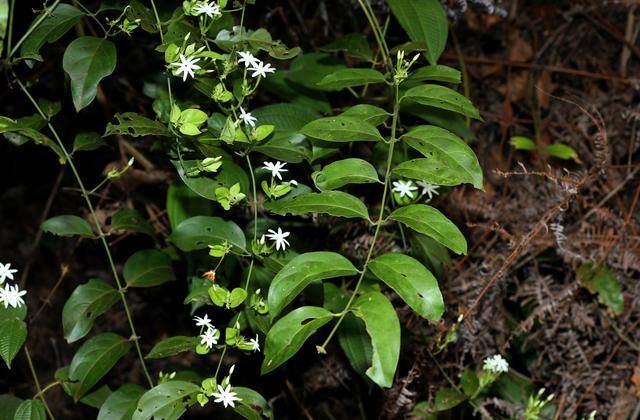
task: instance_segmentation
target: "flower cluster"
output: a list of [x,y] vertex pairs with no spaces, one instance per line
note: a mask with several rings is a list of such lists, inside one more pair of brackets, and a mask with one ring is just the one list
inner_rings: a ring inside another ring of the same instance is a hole
[[[6,309],[10,306],[14,308],[19,308],[25,303],[22,297],[27,293],[25,290],[20,290],[18,285],[11,285],[7,282],[4,287],[0,287],[0,302]],[[0,263],[0,284],[4,284],[6,280],[14,280],[14,274],[18,271],[15,269],[11,269],[11,263],[6,264]]]
[[438,186],[422,181],[414,182],[410,180],[400,180],[392,182],[393,187],[392,191],[396,193],[396,201],[402,203],[406,200],[412,200],[417,198],[419,186],[421,189],[419,196],[428,196],[428,201],[432,200],[435,195],[439,195]]
[[238,64],[243,64],[250,73],[251,71],[251,77],[261,77],[266,78],[268,73],[274,73],[276,69],[269,64],[263,62],[254,56],[251,52],[247,51],[237,53],[240,57],[238,60]]
[[496,374],[504,373],[508,372],[509,366],[508,362],[500,354],[496,354],[487,358],[484,360],[483,369],[486,371]]

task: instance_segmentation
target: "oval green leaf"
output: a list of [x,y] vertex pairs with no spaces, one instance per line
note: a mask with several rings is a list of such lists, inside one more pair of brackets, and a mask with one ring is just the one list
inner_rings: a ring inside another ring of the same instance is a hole
[[122,208],[113,215],[111,219],[111,231],[120,231],[118,230],[133,232],[143,233],[151,236],[155,236],[155,233],[150,223],[135,209]]
[[444,312],[444,303],[436,278],[420,262],[409,256],[397,253],[387,253],[370,261],[368,268],[374,275],[390,287],[416,312],[421,316],[430,320],[438,320]]
[[265,341],[264,360],[261,369],[261,374],[265,374],[277,368],[297,353],[307,339],[321,327],[331,320],[335,316],[330,312],[321,307],[304,306],[296,309],[289,313],[274,324],[269,331]]
[[342,69],[327,75],[318,83],[318,86],[326,90],[341,90],[350,87],[361,86],[372,83],[381,83],[385,81],[385,76],[379,72],[373,69],[359,68],[350,68],[346,69]]
[[41,228],[44,231],[60,236],[72,236],[77,235],[95,239],[96,237],[90,225],[86,220],[74,215],[61,215],[49,219],[42,223]]
[[243,417],[250,420],[260,420],[264,418],[273,420],[273,413],[269,404],[261,394],[249,388],[243,387],[233,387],[233,392],[236,392],[237,396],[241,401],[238,401],[234,411]]
[[380,182],[378,176],[376,169],[368,162],[364,160],[356,158],[350,158],[331,163],[322,168],[322,170],[313,173],[312,178],[317,188],[322,191],[329,190],[333,190],[349,184],[359,184]]
[[397,221],[402,223],[414,230],[430,237],[458,254],[466,254],[467,250],[467,244],[465,238],[457,227],[449,219],[436,209],[430,206],[422,204],[414,204],[398,208],[389,215],[389,219]]
[[190,351],[194,351],[197,343],[197,337],[175,336],[163,340],[155,345],[149,353],[145,357],[145,359],[158,359],[170,357],[183,352]]
[[263,207],[273,213],[284,216],[286,214],[299,215],[310,213],[323,213],[339,217],[369,219],[368,211],[365,205],[361,200],[354,196],[340,191],[324,191],[320,193],[304,193],[291,198],[287,198],[267,203]]
[[13,420],[47,420],[44,404],[39,400],[33,399],[24,400],[17,409],[14,415]]
[[406,91],[402,97],[401,101],[409,100],[420,104],[430,106],[455,112],[475,119],[482,120],[478,110],[473,105],[469,99],[449,88],[440,85],[424,84],[412,88]]
[[189,382],[176,380],[163,383],[158,385],[144,393],[138,402],[137,407],[132,417],[132,420],[148,420],[153,417],[157,419],[171,420],[178,419],[185,412],[187,407],[195,402],[195,396],[200,390],[200,386],[194,384]]
[[306,136],[330,142],[377,141],[384,140],[375,126],[359,119],[351,117],[341,116],[335,116],[318,119],[309,123],[300,130]]
[[85,13],[69,4],[61,3],[56,6],[53,10],[46,10],[35,19],[34,22],[41,21],[25,39],[20,48],[20,55],[25,58],[41,60],[40,49],[45,43],[52,43],[58,40],[76,24]]
[[389,118],[390,114],[383,109],[372,105],[366,104],[359,104],[346,109],[340,116],[355,118],[362,120],[372,125],[377,126],[385,122]]
[[461,83],[461,73],[459,70],[443,65],[431,65],[429,66],[422,67],[411,73],[408,80],[416,82],[427,80],[458,84]]
[[349,260],[337,253],[320,251],[302,254],[295,257],[280,270],[273,279],[270,285],[268,295],[269,314],[274,319],[283,308],[287,305],[306,287],[314,281],[355,275],[358,271]]
[[183,221],[175,229],[170,236],[170,240],[182,251],[187,252],[206,248],[210,245],[219,244],[226,241],[240,251],[245,251],[246,245],[246,239],[243,232],[238,225],[233,222],[224,220],[218,217],[196,216]]
[[109,396],[104,402],[100,408],[97,418],[97,420],[127,420],[131,419],[140,398],[145,391],[143,388],[136,384],[125,384]]
[[79,285],[73,292],[63,307],[62,316],[62,321],[65,340],[70,343],[74,342],[84,337],[91,329],[95,319],[108,310],[118,299],[118,291],[102,280],[98,279],[91,279],[85,284]]
[[151,249],[138,251],[128,258],[124,265],[123,271],[123,275],[128,287],[153,287],[175,279],[171,262],[171,258],[166,254],[157,250]]
[[0,355],[9,369],[11,368],[11,363],[26,340],[27,332],[27,328],[26,323],[19,319],[15,318],[9,318],[0,321]]

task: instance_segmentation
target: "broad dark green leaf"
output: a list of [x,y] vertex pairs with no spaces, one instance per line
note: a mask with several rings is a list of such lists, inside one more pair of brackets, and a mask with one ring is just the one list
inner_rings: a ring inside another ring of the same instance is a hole
[[183,352],[190,351],[194,351],[197,343],[197,337],[178,336],[174,336],[163,340],[155,345],[149,353],[144,357],[147,359],[158,359],[170,357]]
[[138,0],[132,0],[126,10],[126,15],[130,22],[138,21],[143,30],[150,33],[154,33],[158,32],[156,21],[154,16],[152,10],[147,7]]
[[90,104],[96,96],[98,83],[104,78],[112,74],[116,66],[116,49],[114,44],[107,39],[87,36],[76,39],[68,45],[63,57],[63,67],[65,71],[69,76],[71,80],[71,89],[72,97],[75,108],[78,112]]
[[264,418],[272,420],[273,418],[273,412],[267,401],[257,392],[249,388],[241,387],[233,387],[233,392],[236,392],[237,396],[241,400],[236,403],[234,411],[243,417],[250,420],[260,420]]
[[581,265],[577,272],[578,278],[581,284],[589,290],[593,294],[597,294],[599,302],[605,305],[616,315],[620,315],[624,309],[624,297],[615,272],[605,266],[597,265],[590,261]]
[[69,367],[69,379],[78,383],[74,384],[73,399],[77,401],[89,391],[103,376],[107,374],[120,358],[128,352],[131,346],[130,341],[114,333],[102,333],[87,340],[78,350],[74,356]]
[[285,77],[289,80],[310,89],[321,90],[322,88],[317,84],[327,75],[333,73],[339,70],[347,68],[343,61],[324,53],[307,53],[299,56],[293,60]]
[[23,400],[14,396],[10,394],[0,394],[0,419],[13,419],[16,411],[23,401]]
[[84,404],[94,408],[99,409],[110,395],[112,392],[108,385],[102,385],[101,387],[83,397],[80,402]]
[[337,161],[323,167],[321,171],[314,172],[312,175],[313,180],[317,188],[322,191],[336,189],[349,184],[354,184],[373,183],[380,182],[375,168],[368,162],[364,160],[356,158],[350,158]]
[[170,256],[156,249],[138,251],[128,258],[123,267],[123,277],[129,287],[153,287],[175,279]]
[[275,323],[268,332],[265,342],[264,358],[261,369],[261,373],[265,374],[277,368],[297,353],[307,339],[321,327],[331,320],[335,316],[324,308],[309,306],[305,306],[293,310]]
[[457,390],[450,387],[440,388],[436,393],[434,404],[434,410],[439,412],[442,411],[446,411],[458,405],[466,399],[465,395]]
[[103,139],[98,133],[94,132],[83,132],[76,135],[74,139],[73,149],[73,153],[80,151],[91,151],[107,145]]
[[86,220],[74,215],[61,215],[49,219],[42,223],[41,228],[44,231],[60,236],[73,236],[77,235],[89,238],[97,238],[90,225]]
[[22,320],[26,319],[27,311],[27,305],[20,305],[19,307],[15,308],[11,306],[4,307],[4,305],[0,305],[0,321],[7,319],[15,319]]
[[353,276],[358,272],[351,262],[341,255],[333,252],[311,252],[296,256],[281,269],[273,279],[270,285],[268,295],[269,312],[271,317],[275,318],[285,306],[289,304],[303,289],[313,282],[321,280],[339,277]]
[[305,193],[293,197],[270,202],[264,205],[265,208],[273,213],[284,216],[286,214],[299,215],[310,213],[323,213],[338,217],[353,218],[360,217],[358,218],[369,219],[368,211],[364,203],[356,197],[340,191],[324,191],[320,193]]
[[130,420],[137,406],[139,399],[145,391],[143,388],[136,384],[125,384],[109,396],[101,407],[96,420]]
[[404,101],[401,105],[401,112],[415,116],[431,124],[441,127],[450,131],[466,141],[474,140],[474,134],[466,123],[466,118],[462,115],[452,111],[424,105],[410,101]]
[[288,70],[280,70],[261,82],[260,86],[277,97],[289,102],[294,105],[300,106],[310,111],[326,113],[331,112],[331,107],[326,96],[325,92],[311,89],[298,84],[287,79]]
[[372,125],[377,126],[385,122],[389,118],[390,114],[383,109],[376,106],[365,104],[358,104],[347,109],[339,116],[349,117],[359,119],[368,123]]
[[346,356],[354,370],[364,377],[366,377],[366,370],[371,366],[373,350],[370,337],[368,336],[364,322],[350,313],[348,313],[340,326],[337,334],[339,343]]
[[155,136],[170,137],[171,133],[165,125],[159,121],[153,120],[133,112],[127,112],[123,113],[116,113],[114,116],[118,123],[107,123],[106,130],[104,136],[116,135],[116,134],[134,137],[149,136]]
[[463,182],[472,184],[476,189],[483,189],[483,173],[477,158],[473,151],[465,142],[449,131],[435,126],[418,126],[401,137],[407,144],[422,154],[427,159],[421,159],[405,162],[397,166],[394,170],[398,175],[424,180],[430,183],[440,185],[456,185]]
[[29,399],[23,401],[17,409],[14,415],[13,420],[46,420],[47,418],[44,405],[39,399]]
[[399,357],[400,347],[400,324],[393,306],[381,292],[372,291],[359,296],[356,300],[353,307],[353,314],[362,320],[371,339],[372,350],[371,365],[366,372],[368,377],[381,387],[388,387],[392,385]]
[[113,215],[111,219],[111,231],[124,231],[144,233],[151,236],[155,236],[155,232],[149,222],[135,209],[122,208]]
[[84,337],[91,329],[95,319],[107,311],[118,299],[118,291],[102,280],[98,279],[90,279],[87,283],[77,286],[65,304],[62,313],[62,321],[65,340],[70,343],[74,342]]
[[198,215],[209,216],[213,213],[213,207],[212,203],[198,195],[180,181],[176,181],[170,185],[167,192],[166,207],[171,229],[174,230],[183,221],[187,219]]
[[200,392],[200,386],[194,384],[189,382],[175,380],[160,384],[145,392],[139,400],[137,407],[132,417],[132,420],[148,420],[152,418],[166,420],[176,420],[185,412],[187,407],[195,402],[195,395]]
[[359,119],[351,117],[339,116],[318,119],[307,124],[301,130],[304,135],[314,138],[330,142],[374,141],[380,141],[384,140],[375,126]]
[[443,65],[432,65],[419,68],[410,74],[409,81],[416,82],[427,80],[458,84],[461,83],[461,73],[459,70]]
[[[30,117],[21,118],[17,121],[11,119],[0,115],[0,133],[11,140],[10,135],[18,136],[20,142],[18,146],[29,139],[37,144],[46,146],[53,150],[58,156],[59,162],[63,165],[66,161],[66,155],[56,142],[55,142],[47,136],[41,133],[35,128],[25,120]],[[42,118],[38,115],[40,119]]]
[[467,250],[467,244],[465,238],[457,227],[449,219],[436,209],[430,206],[422,204],[413,204],[397,209],[389,215],[389,218],[402,223],[414,230],[430,237],[458,254],[466,254]]
[[241,192],[247,193],[249,188],[249,183],[248,176],[243,169],[232,161],[223,159],[223,165],[213,177],[203,175],[193,176],[186,175],[197,167],[197,161],[193,160],[180,161],[176,160],[172,161],[182,181],[193,191],[199,195],[210,200],[217,201],[215,191],[217,188],[224,187],[228,189],[235,184],[239,182]]
[[8,318],[0,321],[0,355],[9,369],[11,369],[11,363],[26,340],[27,332],[27,327],[25,322],[16,318]]
[[368,268],[374,275],[390,287],[416,312],[421,316],[430,320],[438,320],[444,312],[444,302],[436,279],[420,262],[409,256],[398,253],[387,253],[370,261]]
[[206,248],[210,245],[220,244],[226,241],[240,251],[245,251],[246,247],[246,239],[240,227],[231,221],[226,221],[218,217],[198,216],[187,219],[180,223],[172,233],[170,239],[180,250],[187,252]]
[[412,41],[424,43],[427,47],[426,56],[431,65],[435,65],[445,48],[448,32],[448,24],[445,12],[439,0],[388,0],[388,3],[394,15]]
[[424,84],[412,88],[406,91],[402,96],[401,101],[412,101],[424,105],[430,106],[455,112],[475,119],[482,120],[479,111],[473,105],[470,100],[453,90],[444,86],[429,84]]
[[338,52],[343,51],[348,55],[368,61],[373,61],[373,53],[365,36],[360,33],[351,33],[337,38],[329,44],[320,47],[320,51],[333,52]]
[[444,278],[444,267],[452,264],[448,249],[438,242],[428,236],[416,233],[411,236],[410,242],[413,256],[420,260],[437,278],[442,279]]
[[382,83],[385,81],[385,76],[381,73],[373,69],[361,68],[350,68],[346,69],[342,69],[327,75],[318,83],[318,86],[326,90],[341,90],[350,87],[362,86],[367,84]]
[[[40,49],[45,43],[52,43],[58,40],[76,24],[84,14],[82,11],[68,4],[60,3],[51,11],[42,12],[47,14],[38,26],[33,30],[20,47],[20,55],[25,58],[41,60]],[[34,21],[34,23],[44,16],[41,13]]]

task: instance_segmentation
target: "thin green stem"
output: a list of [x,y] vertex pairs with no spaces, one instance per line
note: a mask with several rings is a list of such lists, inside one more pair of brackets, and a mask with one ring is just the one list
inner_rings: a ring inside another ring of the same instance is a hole
[[147,368],[140,346],[139,341],[127,301],[124,295],[125,291],[114,263],[110,249],[98,218],[96,214],[91,200],[72,158],[57,132],[47,117],[21,81],[14,72],[13,75],[21,89],[31,102],[39,114],[47,121],[47,125],[63,153],[74,175],[91,215],[100,240],[104,249],[115,281],[118,287],[119,294],[124,308],[132,336],[131,339],[134,343],[145,375],[150,387],[153,387],[153,382]]
[[51,383],[50,383],[43,388],[37,393],[34,395],[33,399],[37,398],[41,398],[48,390],[54,387],[62,384],[62,382],[60,381],[56,381]]
[[[253,241],[257,241],[257,228],[258,212],[257,189],[256,182],[252,164],[249,156],[250,152],[245,155],[251,179],[252,193],[253,217]],[[254,262],[254,256],[252,255],[246,282],[245,286],[245,290],[248,290],[253,270]]]
[[[164,43],[164,36],[162,30],[162,23],[159,16],[154,0],[150,0],[150,1],[158,29],[160,38],[163,45]],[[172,91],[170,76],[167,76],[167,87],[170,105],[173,106],[173,102]]]
[[224,348],[223,346],[223,351],[217,365],[214,377],[216,380],[217,382],[217,377],[221,366],[227,349],[227,345],[225,344]]
[[109,32],[103,25],[98,18],[96,14],[92,12],[86,7],[78,0],[74,0],[74,4],[76,5],[84,11],[86,15],[92,18],[101,29],[102,30],[104,34],[104,38],[108,37]]
[[28,349],[28,345],[26,343],[23,348],[24,353],[28,363],[29,368],[37,390],[38,391],[36,395],[40,398],[50,419],[55,419],[55,417],[51,411],[44,397],[42,389],[32,360]]
[[11,58],[18,49],[30,34],[40,25],[45,18],[49,16],[50,12],[60,3],[60,0],[56,0],[51,6],[47,7],[41,15],[27,31],[19,40],[12,49],[11,49],[7,58]]
[[373,12],[370,8],[367,0],[358,0],[359,3],[374,33],[380,51],[381,51],[385,65],[391,70],[393,66],[391,59],[390,53],[378,22],[373,14]]
[[7,55],[10,52],[12,43],[13,24],[13,20],[15,5],[15,0],[11,0],[11,2],[9,8],[8,26],[7,29]]

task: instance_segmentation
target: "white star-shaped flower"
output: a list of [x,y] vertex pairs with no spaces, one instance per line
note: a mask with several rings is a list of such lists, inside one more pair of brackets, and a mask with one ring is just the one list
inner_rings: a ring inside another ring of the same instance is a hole
[[183,74],[183,81],[186,81],[188,76],[195,78],[195,74],[194,71],[202,68],[196,64],[200,59],[195,57],[187,57],[183,54],[179,54],[180,62],[171,63],[171,66],[177,67],[176,74],[177,75]]
[[412,181],[395,181],[392,183],[393,187],[393,191],[399,193],[400,197],[408,196],[410,198],[414,198],[413,191],[416,191],[418,189]]
[[281,174],[282,172],[286,172],[289,170],[283,168],[287,164],[279,161],[277,161],[274,163],[265,161],[264,163],[264,167],[262,167],[271,171],[272,177],[278,178],[278,179],[282,180]]
[[251,339],[249,340],[249,344],[251,344],[252,348],[253,351],[256,352],[260,351],[260,347],[258,338],[258,334],[257,333],[255,339]]
[[254,78],[259,76],[261,77],[265,77],[266,79],[267,73],[274,73],[276,69],[272,67],[269,63],[264,63],[260,61],[259,61],[255,63],[248,69],[253,72],[251,75]]
[[257,64],[261,62],[251,53],[247,51],[243,51],[245,52],[237,52],[240,57],[238,60],[238,64],[240,64],[244,63],[245,67],[253,67],[257,65]]
[[227,383],[227,385],[224,389],[221,385],[217,385],[218,392],[212,392],[211,396],[215,397],[214,402],[223,404],[225,408],[228,406],[235,408],[235,401],[241,401],[241,399],[237,397],[237,393],[232,391],[231,385]]
[[213,2],[202,1],[197,4],[192,10],[196,12],[196,16],[203,14],[206,14],[210,18],[217,17],[221,16],[220,6],[216,2],[212,1]]
[[17,308],[21,307],[25,303],[22,296],[28,293],[24,290],[21,291],[17,285],[12,286],[7,283],[4,288],[0,290],[0,301],[6,309],[10,306]]
[[246,124],[252,126],[250,127],[255,127],[255,124],[257,120],[250,112],[245,112],[245,111],[241,106],[240,109],[240,117],[243,121]]
[[285,250],[286,246],[290,245],[288,241],[285,238],[289,236],[291,232],[283,232],[279,227],[277,232],[271,229],[268,230],[268,234],[264,235],[270,240],[275,241],[276,245],[276,250]]
[[422,188],[421,195],[427,195],[430,201],[433,197],[433,195],[439,195],[438,188],[440,187],[423,181],[417,181],[417,185]]
[[0,263],[0,284],[5,283],[3,282],[7,279],[14,280],[13,274],[14,274],[19,270],[15,269],[11,269],[11,265],[10,263],[4,264]]
[[213,328],[208,328],[205,332],[205,333],[200,336],[201,340],[200,344],[205,346],[206,348],[210,350],[213,346],[217,344],[218,340],[218,336],[217,338],[215,334],[217,329]]
[[205,314],[204,317],[200,317],[196,316],[194,318],[197,327],[206,327],[210,329],[215,328],[212,324],[210,319],[209,319],[207,314]]
[[509,366],[508,362],[499,354],[497,354],[487,358],[484,360],[483,369],[493,373],[504,373],[508,372]]

